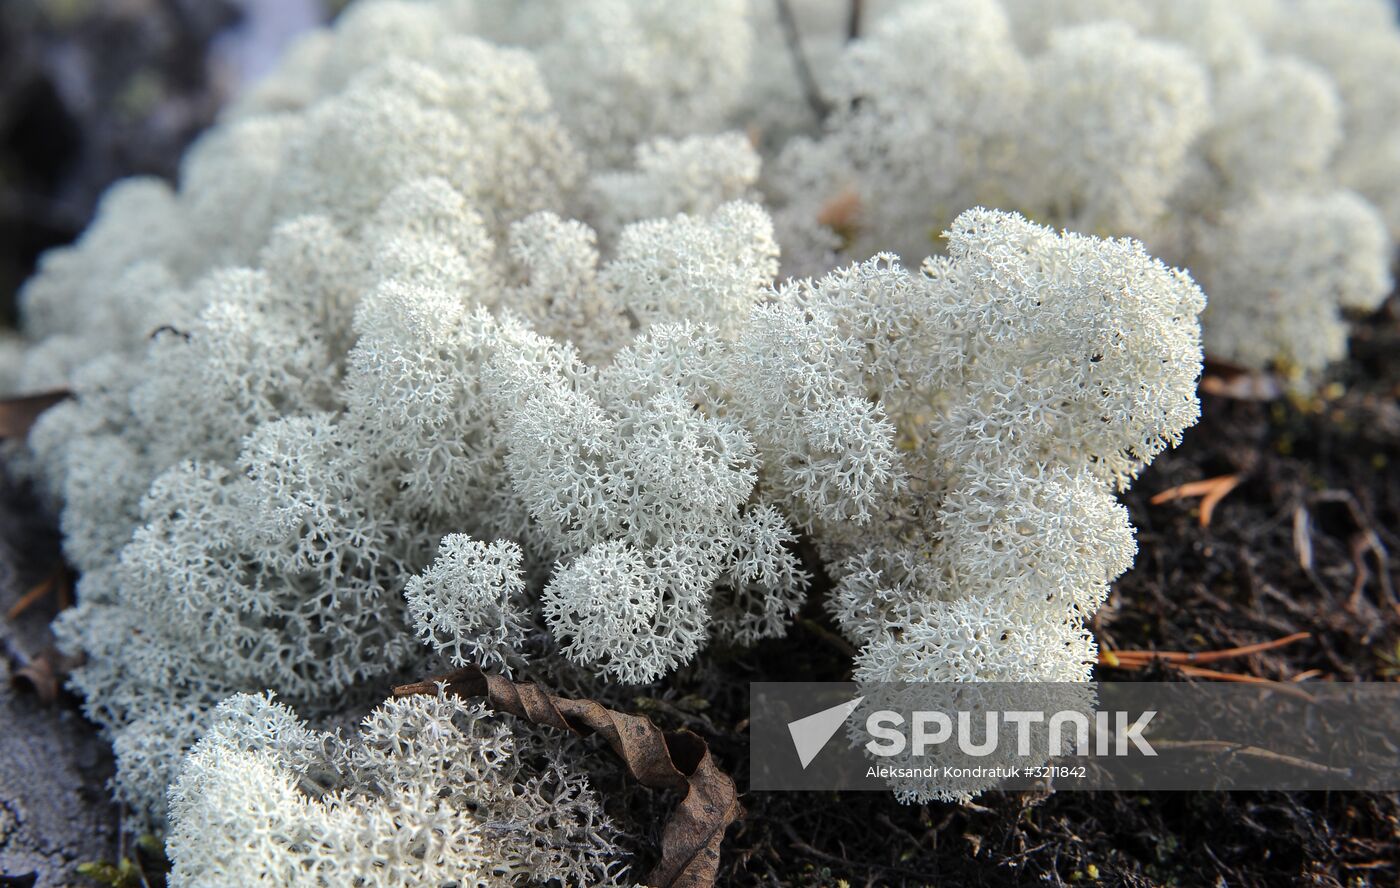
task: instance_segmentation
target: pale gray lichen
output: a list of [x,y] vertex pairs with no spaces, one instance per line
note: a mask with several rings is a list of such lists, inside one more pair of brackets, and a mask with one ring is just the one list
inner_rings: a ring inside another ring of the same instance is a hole
[[[1367,312],[1391,290],[1390,265],[1400,233],[1400,89],[1392,72],[1400,65],[1400,33],[1394,8],[1383,0],[913,0],[867,4],[865,36],[842,47],[835,0],[803,3],[804,42],[823,58],[822,85],[835,110],[779,146],[761,184],[771,194],[787,271],[806,275],[883,250],[920,256],[931,235],[972,204],[1016,208],[1037,222],[1100,235],[1130,235],[1194,273],[1214,302],[1204,321],[1211,355],[1252,369],[1284,369],[1294,387],[1307,391],[1342,353],[1350,313]],[[1365,280],[1365,295],[1339,294],[1317,270],[1334,261],[1343,243],[1352,284]],[[1261,235],[1277,224],[1276,208],[1286,208],[1297,235]],[[1244,269],[1274,268],[1266,283]],[[755,77],[779,76],[760,62]],[[1284,319],[1305,302],[1296,324]],[[1377,219],[1390,234],[1375,237]],[[1304,222],[1303,205],[1319,214]],[[1278,252],[1286,239],[1295,253]]]
[[[172,888],[244,888],[248,886],[332,886],[471,885],[492,888],[524,884],[627,885],[612,827],[585,778],[528,740],[523,744],[485,709],[444,695],[389,700],[367,716],[354,737],[313,730],[269,695],[240,694],[221,702],[206,733],[193,748],[170,789]],[[541,765],[527,765],[521,752],[542,754]]]

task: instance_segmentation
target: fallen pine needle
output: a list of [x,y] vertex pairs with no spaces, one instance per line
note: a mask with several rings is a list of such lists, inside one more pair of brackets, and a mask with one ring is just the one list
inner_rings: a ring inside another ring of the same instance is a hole
[[6,613],[6,619],[12,622],[47,594],[54,581],[54,577],[50,577],[32,587],[22,595]]
[[1225,672],[1196,666],[1177,664],[1173,664],[1179,671],[1188,676],[1230,682],[1260,684],[1275,684],[1274,680],[1249,674]]
[[6,620],[14,621],[35,604],[54,591],[56,586],[63,582],[62,568],[55,570],[46,578],[25,592],[6,612]]
[[[1313,696],[1291,684],[1247,674],[1224,672],[1186,664],[1166,661],[1185,676],[1216,681],[1265,685],[1274,686],[1279,692],[1312,702]],[[1109,662],[1102,654],[1099,661],[1103,665],[1113,665],[1126,670],[1142,669],[1151,664],[1151,659],[1121,659],[1115,664]]]
[[[1133,650],[1104,651],[1104,655],[1111,655],[1115,660],[1122,661],[1152,660],[1159,659],[1174,663],[1198,664],[1218,661],[1280,648],[1311,637],[1310,632],[1297,632],[1279,639],[1226,649],[1200,652]],[[1109,661],[1108,665],[1118,665]]]
[[1255,746],[1217,740],[1175,741],[1167,740],[1153,740],[1153,746],[1160,749],[1169,750],[1210,752],[1254,757],[1319,773],[1351,775],[1350,769],[1329,766]]
[[1340,865],[1348,869],[1362,869],[1366,870],[1375,869],[1389,869],[1395,867],[1397,863],[1387,860],[1382,859],[1360,863],[1350,863],[1342,862]]
[[[1204,668],[1197,664],[1214,662],[1280,648],[1312,636],[1310,632],[1298,632],[1276,640],[1214,651],[1196,652],[1132,650],[1101,650],[1098,663],[1112,667],[1133,670],[1145,668],[1156,662],[1168,664],[1187,676],[1218,681],[1276,685],[1277,681],[1252,675],[1226,672]],[[1279,687],[1281,692],[1311,700],[1307,693],[1293,688]],[[1314,671],[1303,675],[1310,677],[1318,673]],[[1304,680],[1295,676],[1293,682]]]
[[1185,675],[1192,677],[1217,681],[1274,686],[1278,692],[1310,702],[1314,699],[1312,695],[1301,689],[1290,684],[1281,683],[1274,680],[1252,675],[1225,672],[1186,665],[1177,665],[1176,668]]
[[1159,492],[1150,499],[1150,503],[1154,505],[1185,498],[1201,498],[1199,519],[1201,527],[1209,527],[1215,506],[1243,480],[1241,474],[1232,474],[1190,482]]

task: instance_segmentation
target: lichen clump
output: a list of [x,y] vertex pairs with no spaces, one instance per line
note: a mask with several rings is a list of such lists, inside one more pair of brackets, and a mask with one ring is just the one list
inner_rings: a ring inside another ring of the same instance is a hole
[[444,696],[389,700],[366,717],[353,738],[312,729],[270,696],[242,694],[221,702],[204,737],[194,747],[170,792],[172,827],[168,841],[173,884],[219,888],[329,886],[469,885],[502,888],[523,883],[602,886],[627,884],[613,829],[586,780],[563,760],[558,750],[488,719],[483,707]]
[[[823,122],[796,126],[796,135],[775,145],[765,184],[776,199],[778,231],[792,270],[814,274],[839,257],[886,250],[915,255],[963,209],[978,204],[1018,210],[1036,221],[1087,233],[1134,236],[1171,263],[1190,268],[1211,301],[1202,319],[1207,355],[1254,369],[1280,371],[1297,390],[1311,389],[1329,363],[1344,356],[1348,314],[1374,310],[1391,290],[1391,264],[1400,230],[1400,86],[1400,29],[1389,0],[921,0],[877,3],[864,39],[844,44],[841,3],[802,3],[813,66],[835,108]],[[822,208],[845,196],[859,208],[839,225],[821,224]],[[795,85],[788,100],[802,106]]]

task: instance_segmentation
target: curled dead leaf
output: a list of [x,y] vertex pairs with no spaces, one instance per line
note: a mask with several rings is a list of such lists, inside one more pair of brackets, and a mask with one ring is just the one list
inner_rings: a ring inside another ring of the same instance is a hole
[[57,700],[69,672],[79,664],[79,658],[65,656],[51,646],[14,671],[11,676],[11,682],[18,690],[33,692],[42,703],[51,704]]
[[69,397],[71,393],[65,389],[50,392],[13,398],[0,399],[0,438],[24,437],[37,419],[44,411]]
[[1236,365],[1210,357],[1206,363],[1205,371],[1199,384],[1202,393],[1234,400],[1257,401],[1271,401],[1283,396],[1286,387],[1277,375]]
[[590,699],[572,700],[551,695],[534,683],[513,681],[472,668],[393,689],[394,696],[436,693],[440,683],[450,692],[465,697],[486,697],[492,707],[540,725],[567,730],[583,736],[597,734],[603,737],[625,764],[630,774],[645,786],[685,793],[684,797],[663,827],[661,858],[644,882],[654,888],[710,888],[718,876],[719,852],[727,827],[743,815],[734,781],[715,762],[702,738],[690,731],[664,732],[647,718],[611,710]]
[[841,238],[843,245],[849,245],[859,233],[860,217],[862,210],[862,203],[859,193],[853,188],[847,187],[828,199],[819,209],[816,222],[831,230]]

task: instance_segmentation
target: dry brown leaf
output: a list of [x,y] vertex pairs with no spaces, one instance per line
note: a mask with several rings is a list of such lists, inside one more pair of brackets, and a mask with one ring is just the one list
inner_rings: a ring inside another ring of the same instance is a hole
[[720,847],[728,826],[744,815],[733,779],[715,763],[704,741],[691,731],[664,732],[646,717],[613,711],[590,699],[574,700],[553,696],[532,682],[517,683],[474,667],[393,689],[395,696],[436,693],[440,682],[448,691],[466,697],[486,697],[492,707],[540,725],[568,730],[583,736],[601,734],[634,777],[645,786],[686,793],[663,828],[661,858],[644,883],[655,888],[707,888],[714,885],[718,872]]
[[64,656],[57,649],[50,647],[40,653],[27,663],[15,670],[11,676],[11,683],[18,689],[32,691],[44,704],[51,704],[56,701],[70,671],[79,664],[80,658]]
[[47,409],[69,397],[70,393],[66,390],[58,390],[50,392],[14,398],[0,399],[0,438],[24,437],[37,419]]
[[859,193],[852,188],[847,187],[828,199],[819,209],[816,221],[821,225],[834,231],[846,245],[852,242],[859,232],[860,219],[862,204]]
[[1269,374],[1247,373],[1229,377],[1221,375],[1205,375],[1200,382],[1200,390],[1207,394],[1234,400],[1251,401],[1272,401],[1282,396],[1284,388],[1277,378]]
[[1270,401],[1281,397],[1286,389],[1281,379],[1274,374],[1233,364],[1213,357],[1206,360],[1203,376],[1200,382],[1200,388],[1203,393],[1235,400],[1258,401]]

